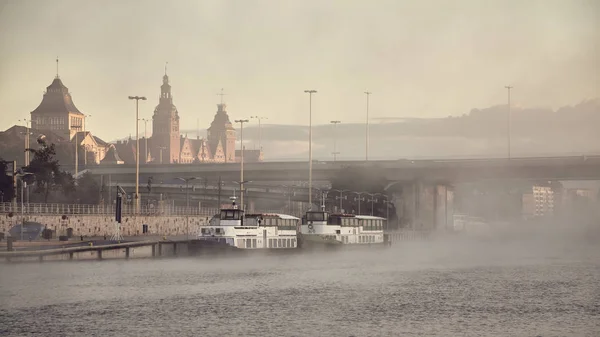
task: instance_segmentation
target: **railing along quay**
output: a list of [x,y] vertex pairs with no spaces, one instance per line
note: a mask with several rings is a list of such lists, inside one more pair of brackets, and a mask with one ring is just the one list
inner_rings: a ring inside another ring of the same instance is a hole
[[[0,213],[11,213],[15,216],[23,215],[115,215],[116,210],[114,205],[65,204],[54,204],[32,203],[19,204],[7,203],[0,203]],[[141,205],[139,210],[136,214],[135,206],[131,205],[123,205],[121,214],[124,216],[131,216],[135,215],[146,216],[212,216],[219,213],[219,209],[210,207],[191,207],[167,205],[157,206]],[[281,210],[261,210],[253,212],[257,213],[286,213]],[[254,211],[247,211],[251,213]]]

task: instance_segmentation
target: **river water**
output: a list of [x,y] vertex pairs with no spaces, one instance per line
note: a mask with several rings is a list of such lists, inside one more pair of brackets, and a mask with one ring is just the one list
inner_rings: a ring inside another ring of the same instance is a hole
[[0,264],[0,336],[600,336],[600,250],[596,242],[556,239],[552,240],[521,241],[460,239],[400,243],[390,249],[278,256],[259,256],[211,259],[189,258],[154,260],[147,259],[82,262],[64,262]]

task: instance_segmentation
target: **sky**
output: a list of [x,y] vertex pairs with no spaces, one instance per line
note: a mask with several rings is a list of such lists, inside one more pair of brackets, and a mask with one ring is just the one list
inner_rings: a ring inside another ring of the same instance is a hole
[[267,118],[263,123],[307,125],[309,121],[307,88],[318,90],[312,101],[312,124],[325,124],[334,119],[347,123],[364,123],[366,116],[365,90],[370,91],[370,117],[442,117],[467,113],[473,108],[482,108],[505,103],[507,98],[506,85],[512,85],[512,103],[519,106],[557,108],[600,96],[600,0],[413,1],[384,0],[370,1],[340,0],[179,0],[175,1],[133,0],[0,0],[0,130],[16,124],[39,105],[44,91],[56,75],[56,57],[59,61],[59,73],[79,110],[92,116],[87,121],[88,129],[107,141],[135,134],[135,107],[128,95],[145,95],[149,100],[140,104],[140,118],[150,118],[156,105],[166,61],[182,129],[207,129],[215,113],[222,87],[231,120],[258,115]]

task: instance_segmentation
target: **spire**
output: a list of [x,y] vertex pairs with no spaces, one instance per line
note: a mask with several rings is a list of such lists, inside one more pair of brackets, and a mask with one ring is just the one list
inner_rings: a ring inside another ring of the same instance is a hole
[[57,55],[56,62],[56,77],[58,80],[59,76],[59,60]]
[[216,94],[221,97],[221,103],[219,104],[224,105],[224,96],[227,94],[224,94],[224,90],[222,87],[221,90],[219,94]]
[[168,62],[166,62],[165,65],[165,73],[163,77],[163,83],[161,87],[161,100],[166,99],[167,99],[170,105],[172,102],[171,87],[169,83],[169,78],[167,74],[167,66]]

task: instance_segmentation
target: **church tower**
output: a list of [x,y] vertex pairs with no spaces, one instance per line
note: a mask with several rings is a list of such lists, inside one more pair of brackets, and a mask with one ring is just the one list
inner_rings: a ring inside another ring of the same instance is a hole
[[159,103],[154,110],[153,121],[152,146],[153,146],[153,157],[157,159],[161,157],[160,153],[162,150],[162,155],[163,163],[178,163],[180,160],[180,138],[179,117],[177,109],[173,103],[173,98],[171,92],[171,87],[169,83],[169,78],[165,68],[165,74],[163,77],[163,83],[161,87],[161,94],[159,99]]
[[[225,163],[235,162],[235,152],[236,132],[229,119],[226,109],[226,105],[222,100],[221,104],[217,104],[218,109],[213,121],[208,129],[208,141],[211,151],[213,151],[213,157],[216,162],[227,162]],[[219,146],[223,148],[224,158],[218,158],[220,157],[217,153]]]

